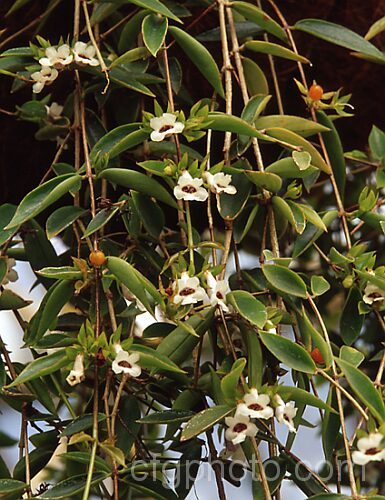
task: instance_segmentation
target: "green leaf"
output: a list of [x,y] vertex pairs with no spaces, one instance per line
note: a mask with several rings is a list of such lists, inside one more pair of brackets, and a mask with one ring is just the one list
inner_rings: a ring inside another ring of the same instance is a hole
[[[76,418],[70,423],[66,426],[64,430],[62,431],[61,436],[71,436],[91,428],[93,424],[93,413],[88,413],[90,414],[85,414]],[[98,423],[103,422],[106,418],[106,414],[98,413]]]
[[302,234],[306,226],[306,223],[304,215],[300,208],[292,202],[291,204],[286,200],[278,196],[274,196],[272,199],[272,203],[274,208],[274,212],[277,216],[277,220],[280,220],[282,218],[287,219],[294,228],[299,234]]
[[113,68],[116,66],[127,64],[133,62],[140,60],[145,59],[149,57],[149,53],[146,47],[137,47],[127,51],[120,56],[113,60],[109,68]]
[[140,129],[138,123],[122,125],[112,130],[106,134],[95,144],[90,153],[91,162],[104,162],[117,156],[124,151],[140,144],[148,137],[148,133]]
[[177,206],[175,199],[158,181],[142,173],[132,170],[120,168],[110,168],[104,170],[99,174],[99,178],[105,178],[111,182],[134,190],[155,198],[169,205],[175,209]]
[[[77,496],[76,495],[84,490],[86,482],[86,475],[82,474],[64,480],[58,483],[48,490],[37,497],[37,499],[48,499],[52,500],[73,498]],[[102,473],[95,473],[92,477],[91,485],[95,485],[107,478],[110,474]]]
[[362,271],[355,269],[355,273],[361,278],[366,280],[374,285],[378,287],[382,290],[385,291],[385,278],[368,272]]
[[145,368],[150,369],[156,368],[160,370],[178,373],[186,373],[166,356],[161,353],[157,350],[155,350],[149,347],[138,344],[134,344],[130,347],[130,351],[137,352],[140,354],[140,365]]
[[242,59],[242,63],[248,92],[250,96],[255,96],[259,94],[266,96],[269,92],[269,87],[267,79],[263,71],[258,64],[251,59],[246,57]]
[[295,162],[292,157],[287,157],[279,160],[269,165],[265,170],[266,173],[274,173],[278,175],[282,178],[289,178],[287,179],[296,178],[303,178],[315,173],[319,170],[311,164],[306,170],[301,170]]
[[361,291],[356,287],[354,286],[350,288],[349,293],[344,306],[340,320],[340,334],[345,344],[350,345],[356,341],[360,334],[365,317],[359,313],[358,305],[362,298]]
[[350,386],[357,396],[369,409],[373,415],[379,422],[381,425],[385,420],[385,405],[378,391],[374,386],[374,383],[369,378],[369,377],[350,363],[339,358],[334,358],[343,372]]
[[275,36],[285,42],[287,42],[287,36],[285,30],[277,23],[265,12],[261,9],[249,3],[241,1],[236,1],[231,3],[231,7],[237,12],[243,16],[248,20],[253,22],[259,26],[267,32]]
[[39,377],[43,377],[49,374],[53,373],[68,364],[68,359],[65,350],[60,350],[48,355],[46,355],[36,359],[28,364],[24,369],[18,376],[8,387],[13,387],[20,384],[28,382],[35,379]]
[[271,353],[280,361],[292,369],[302,372],[312,374],[316,372],[316,365],[308,352],[303,347],[288,339],[275,334],[259,332],[259,335],[262,342]]
[[235,361],[229,373],[224,376],[221,381],[221,390],[225,398],[226,403],[231,405],[235,404],[238,396],[240,395],[238,389],[239,380],[242,374],[246,364],[246,358],[240,358]]
[[138,6],[169,18],[181,23],[183,22],[176,16],[162,3],[158,0],[128,0],[129,2]]
[[303,137],[307,137],[322,132],[328,132],[329,127],[301,117],[289,115],[270,115],[258,118],[255,124],[256,128],[261,129],[266,129],[274,127],[277,127],[293,131]]
[[339,135],[333,121],[327,116],[325,112],[318,110],[317,113],[317,118],[320,123],[330,129],[321,133],[322,135],[328,155],[334,175],[338,189],[342,199],[344,200],[346,179],[346,167],[343,148]]
[[142,222],[147,232],[156,239],[158,239],[164,227],[165,223],[165,217],[163,212],[159,205],[154,202],[151,198],[140,193],[132,192],[131,195],[136,208]]
[[375,158],[381,160],[385,158],[385,133],[380,129],[373,124],[369,137],[369,147]]
[[[86,465],[89,465],[91,455],[90,453],[75,451],[67,452],[60,455],[60,458],[63,459],[68,460]],[[100,472],[111,473],[111,467],[107,463],[107,462],[97,455],[95,458],[95,471]]]
[[251,171],[247,171],[246,174],[247,176],[254,184],[262,189],[265,189],[271,192],[276,193],[280,190],[282,186],[282,182],[281,178],[277,175],[273,173],[269,172]]
[[263,355],[261,345],[259,338],[256,332],[250,329],[243,333],[246,337],[248,360],[247,368],[248,370],[248,382],[250,387],[254,387],[260,389],[262,385],[263,374],[264,364]]
[[312,293],[314,296],[318,296],[322,295],[327,292],[330,288],[330,284],[329,283],[323,276],[319,276],[313,275],[311,278],[311,287]]
[[327,231],[327,228],[323,220],[314,209],[307,205],[298,203],[297,205],[303,212],[307,220],[308,220],[314,225],[323,231]]
[[[252,185],[243,173],[237,173],[233,174],[234,168],[232,171],[232,185],[236,186],[237,192],[233,195],[222,193],[219,197],[218,208],[222,218],[228,220],[234,220],[240,215],[248,200],[252,187]],[[240,160],[232,166],[235,167],[244,165],[244,160]]]
[[235,116],[220,112],[209,112],[208,115],[209,124],[203,128],[213,129],[217,131],[232,132],[237,134],[244,135],[250,137],[255,137],[264,139],[268,139],[251,125],[241,118]]
[[237,290],[227,294],[227,300],[239,313],[243,317],[251,323],[259,328],[263,328],[267,320],[267,314],[266,309],[263,303],[256,299],[253,295],[248,292],[240,290]]
[[[30,477],[32,478],[44,468],[52,457],[54,450],[45,448],[40,449],[35,449],[29,452],[29,458]],[[16,464],[13,471],[13,478],[20,481],[24,481],[26,476],[26,468],[25,459],[23,456]]]
[[224,98],[224,90],[222,84],[220,72],[214,59],[208,50],[195,38],[186,32],[179,28],[172,26],[170,26],[169,31],[193,63],[206,79],[213,87],[220,96]]
[[277,385],[277,392],[285,401],[292,400],[299,404],[303,404],[308,405],[322,409],[330,411],[335,413],[335,410],[331,408],[328,404],[323,401],[318,397],[317,397],[305,390],[298,387],[293,386],[289,386]]
[[316,329],[313,325],[308,316],[303,306],[302,305],[302,310],[296,313],[296,317],[300,334],[301,334],[302,340],[308,350],[312,349],[314,347],[318,348],[323,358],[325,365],[325,369],[329,368],[332,363],[333,355],[331,350],[328,344],[324,338]]
[[339,357],[343,360],[348,362],[357,368],[362,362],[365,359],[365,355],[361,352],[354,348],[349,346],[343,345],[340,350]]
[[5,230],[4,228],[7,226],[15,214],[16,208],[15,206],[7,203],[0,206],[0,245],[6,242],[12,235],[16,231],[13,229]]
[[181,423],[190,419],[194,412],[187,410],[176,410],[167,410],[155,412],[147,415],[137,420],[138,423],[147,424],[160,424]]
[[298,297],[305,298],[307,297],[307,290],[304,281],[293,271],[286,267],[275,264],[274,265],[266,264],[262,266],[262,271],[265,277],[272,286],[281,292]]
[[[242,112],[241,118],[250,124],[254,124],[257,119],[264,110],[271,98],[271,96],[258,94],[259,95],[253,95],[244,108]],[[241,154],[245,151],[250,144],[250,138],[247,136],[239,135],[237,145],[238,153]]]
[[73,297],[74,285],[72,281],[65,280],[54,284],[49,290],[44,299],[38,311],[30,324],[29,334],[27,340],[28,345],[33,345],[40,340],[49,328],[55,325],[60,312],[67,302]]
[[6,479],[0,479],[0,497],[5,498],[8,494],[17,495],[20,499],[21,495],[28,486],[27,484],[21,481],[10,479],[4,478]]
[[221,405],[209,408],[202,411],[197,414],[187,423],[182,432],[180,441],[186,441],[206,431],[212,427],[218,422],[220,421],[231,412],[233,411],[233,408],[226,405]]
[[119,207],[115,207],[113,208],[110,207],[103,209],[99,212],[96,215],[90,222],[87,227],[81,239],[83,239],[93,234],[99,230],[107,224],[119,211]]
[[143,20],[142,27],[143,41],[147,48],[155,58],[164,41],[168,27],[168,23],[167,18],[163,18],[158,16],[154,14],[150,14]]
[[214,307],[201,313],[194,314],[186,322],[189,328],[193,328],[196,334],[197,335],[193,335],[182,325],[177,326],[167,337],[163,339],[157,348],[157,352],[166,356],[178,365],[179,365],[191,356],[193,350],[199,342],[201,338],[211,325],[214,315]]
[[369,40],[373,38],[377,35],[385,30],[385,16],[384,16],[372,24],[365,36],[365,40]]
[[300,30],[339,46],[376,58],[383,59],[383,55],[377,48],[362,37],[354,32],[340,25],[319,19],[305,19],[297,22],[294,27],[295,29]]
[[267,54],[274,56],[280,57],[286,59],[300,62],[305,63],[311,62],[306,58],[296,53],[291,50],[274,43],[262,41],[249,41],[244,44],[245,48],[255,52]]
[[127,287],[130,291],[143,305],[152,315],[153,313],[153,308],[149,301],[146,290],[143,286],[143,282],[138,277],[138,271],[129,263],[118,257],[109,257],[107,261],[107,266],[111,273],[123,284]]
[[75,267],[65,266],[59,267],[48,267],[44,268],[36,273],[40,275],[48,278],[62,280],[77,280],[82,279],[83,273],[79,269]]
[[15,228],[35,217],[44,210],[70,191],[76,191],[80,189],[81,185],[81,177],[76,174],[65,174],[52,179],[39,186],[26,195],[18,207],[14,216],[5,229]]
[[47,238],[50,239],[55,236],[59,234],[65,229],[71,225],[82,215],[87,212],[83,208],[76,206],[67,206],[61,207],[54,211],[48,218],[46,224],[46,230]]
[[307,151],[311,155],[312,159],[312,165],[317,167],[325,173],[330,174],[330,170],[328,166],[320,154],[314,146],[308,141],[304,138],[292,131],[277,127],[274,127],[266,130],[266,134],[279,140],[284,141],[291,145],[300,147],[302,151]]
[[0,311],[9,310],[17,310],[26,307],[32,303],[32,301],[27,301],[22,298],[18,295],[12,291],[6,289],[1,292],[0,299]]

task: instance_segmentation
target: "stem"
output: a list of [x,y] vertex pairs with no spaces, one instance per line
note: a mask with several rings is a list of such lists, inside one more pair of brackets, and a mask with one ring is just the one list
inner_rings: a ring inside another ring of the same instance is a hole
[[51,374],[51,378],[55,386],[55,387],[59,394],[63,402],[67,408],[71,415],[74,420],[77,416],[76,413],[69,401],[62,387],[57,380],[56,376]]
[[83,500],[88,500],[89,498],[96,456],[98,444],[98,394],[99,390],[98,383],[98,368],[95,362],[94,371],[94,376],[95,378],[94,383],[93,406],[93,423],[92,432],[93,442],[86,483],[83,495]]
[[218,493],[220,500],[226,500],[226,496],[223,481],[221,474],[221,468],[217,460],[218,456],[217,453],[212,436],[212,430],[206,431],[206,433],[210,454],[210,459],[211,465],[214,471],[217,487]]
[[193,238],[192,225],[191,218],[190,205],[189,201],[185,201],[186,215],[187,230],[188,242],[189,254],[190,260],[189,267],[189,271],[191,275],[195,275],[194,252],[194,245]]
[[255,437],[250,437],[251,442],[256,456],[259,469],[260,478],[264,492],[265,496],[265,500],[271,500],[271,495],[264,468],[260,452]]
[[[340,419],[341,427],[346,455],[348,470],[349,480],[352,496],[355,500],[359,498],[355,481],[354,471],[347,434],[341,392],[341,387],[336,387],[336,394]],[[316,316],[322,330],[326,342],[331,352],[332,352],[330,340],[327,329],[322,317],[318,309],[311,296],[308,293],[308,300],[312,309]],[[338,376],[334,359],[333,357],[331,367],[334,379],[337,384]]]

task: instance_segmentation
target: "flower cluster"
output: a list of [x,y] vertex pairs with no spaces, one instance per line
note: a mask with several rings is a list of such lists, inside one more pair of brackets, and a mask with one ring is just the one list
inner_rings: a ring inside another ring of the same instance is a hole
[[58,77],[59,71],[73,63],[74,61],[78,64],[83,66],[87,65],[92,66],[98,66],[100,61],[95,57],[96,53],[96,50],[94,46],[78,40],[72,49],[68,44],[63,44],[57,47],[52,46],[45,48],[45,56],[39,59],[41,66],[40,70],[31,74],[31,78],[35,82],[32,87],[35,94],[40,93],[46,85],[50,85]]
[[249,393],[245,395],[242,401],[238,403],[234,417],[226,417],[225,422],[228,427],[225,433],[226,440],[230,441],[235,445],[241,443],[248,437],[254,437],[257,432],[257,427],[250,419],[270,419],[275,415],[278,422],[286,425],[290,432],[296,432],[293,420],[297,413],[297,409],[293,401],[285,403],[279,395],[275,395],[273,402],[275,409],[271,406],[271,400],[268,394],[259,394],[256,388],[252,388]]
[[[184,170],[178,180],[177,184],[174,189],[174,195],[178,200],[193,201],[199,201],[203,202],[207,200],[208,196],[207,188],[203,187],[204,181],[201,177],[193,178],[189,172]],[[214,174],[207,172],[204,175],[207,182],[207,185],[210,191],[218,195],[224,193],[232,195],[236,194],[237,191],[235,186],[231,185],[232,175],[221,172]]]
[[218,306],[225,312],[229,312],[229,307],[226,303],[226,295],[228,292],[228,283],[224,280],[217,280],[210,271],[206,271],[205,276],[207,284],[207,291],[201,286],[199,278],[195,276],[191,277],[189,276],[188,272],[182,272],[181,277],[172,284],[172,289],[173,293],[172,300],[175,305],[186,305],[195,304],[202,301],[205,304],[211,304],[213,307]]

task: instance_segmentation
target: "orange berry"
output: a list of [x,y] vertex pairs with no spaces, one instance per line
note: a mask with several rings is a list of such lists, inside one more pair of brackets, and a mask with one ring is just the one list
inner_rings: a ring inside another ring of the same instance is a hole
[[325,364],[324,358],[323,357],[319,349],[316,346],[311,353],[311,356],[314,362],[318,364]]
[[99,251],[92,251],[89,256],[89,260],[92,266],[97,267],[99,267],[103,265],[106,261],[106,257],[104,253],[102,251],[98,250]]
[[308,93],[308,95],[312,100],[317,101],[321,99],[323,95],[324,92],[322,87],[320,85],[314,84],[309,88]]

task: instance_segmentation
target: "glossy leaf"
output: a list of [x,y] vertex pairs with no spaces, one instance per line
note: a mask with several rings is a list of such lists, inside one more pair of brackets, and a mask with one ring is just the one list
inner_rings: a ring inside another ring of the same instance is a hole
[[281,178],[277,175],[273,173],[269,172],[251,171],[247,171],[246,175],[250,180],[254,184],[262,189],[266,189],[268,191],[275,193],[279,192],[282,186],[282,182]]
[[4,478],[5,479],[0,479],[0,496],[2,497],[6,497],[6,495],[11,494],[16,495],[21,494],[25,491],[28,486],[26,483],[14,479],[10,479]]
[[27,365],[24,369],[12,383],[7,387],[13,387],[30,381],[36,379],[34,378],[43,377],[49,374],[53,373],[68,364],[68,359],[65,350],[60,350],[48,355],[46,355],[36,359]]
[[383,55],[376,47],[359,35],[345,27],[331,22],[319,19],[303,19],[295,24],[295,29],[305,32],[339,46],[376,58],[382,59]]
[[266,95],[269,93],[269,87],[267,79],[264,72],[261,68],[256,62],[249,58],[246,57],[242,59],[242,64],[244,72],[248,93],[253,97],[259,94]]
[[292,369],[302,372],[312,374],[316,372],[316,365],[308,352],[303,347],[288,339],[275,334],[259,332],[259,335],[262,342],[271,353],[280,361]]
[[177,206],[174,197],[156,180],[142,173],[132,170],[120,168],[110,168],[102,171],[99,175],[100,178],[103,178],[117,184],[153,197],[169,205],[174,208]]
[[276,161],[268,166],[265,170],[266,173],[274,173],[278,175],[283,178],[291,179],[302,178],[306,177],[318,171],[318,169],[311,165],[305,170],[300,170],[298,166],[294,161],[292,157],[287,157]]
[[360,400],[365,403],[375,418],[382,424],[385,420],[385,405],[378,391],[369,377],[354,366],[348,362],[340,358],[336,358],[337,363],[343,372],[350,386]]
[[214,59],[208,50],[195,38],[181,29],[174,26],[170,26],[169,31],[193,63],[206,79],[213,87],[220,96],[224,98],[224,91],[221,80],[220,72]]
[[1,291],[0,298],[0,311],[9,310],[17,310],[26,307],[32,303],[32,301],[27,301],[15,293],[11,290],[6,290]]
[[[65,428],[60,435],[68,437],[86,430],[92,428],[93,422],[93,416],[90,412],[89,414],[84,414],[72,420]],[[99,413],[98,416],[98,423],[103,422],[106,418],[105,414]]]
[[267,320],[267,314],[266,309],[263,303],[256,299],[253,295],[248,292],[241,290],[237,290],[227,294],[227,300],[239,313],[243,317],[251,323],[259,328],[263,328]]
[[170,11],[163,3],[158,0],[128,0],[129,2],[138,6],[169,18],[175,21],[181,22],[181,20]]
[[230,413],[234,409],[226,405],[219,405],[204,410],[197,414],[191,419],[187,423],[182,432],[181,441],[186,441],[195,437],[208,430]]
[[285,42],[287,42],[287,36],[285,30],[277,23],[265,12],[261,9],[249,3],[241,1],[235,1],[231,3],[231,7],[237,12],[243,16],[247,19],[253,22],[259,26],[267,32],[275,36]]
[[155,412],[147,415],[137,420],[138,423],[147,424],[160,424],[181,423],[191,419],[191,416],[194,414],[190,411],[186,410],[174,410],[167,410]]
[[83,239],[90,236],[103,227],[118,213],[120,207],[110,207],[101,210],[97,213],[95,217],[91,220],[86,229],[82,237]]
[[297,61],[304,63],[309,63],[308,59],[302,56],[297,54],[291,50],[274,43],[263,41],[249,41],[244,44],[245,48],[254,52],[266,54],[290,60]]
[[168,23],[167,18],[163,18],[158,16],[154,14],[150,14],[143,20],[142,27],[143,41],[147,48],[155,58],[164,41],[167,31],[168,27]]
[[18,207],[14,216],[5,229],[15,228],[36,216],[59,199],[70,191],[78,190],[81,186],[81,177],[76,174],[66,174],[52,179],[39,186],[26,195]]
[[298,404],[304,404],[312,406],[318,408],[335,412],[330,406],[319,398],[301,388],[294,386],[289,386],[277,385],[277,392],[285,401],[294,400]]
[[329,132],[329,127],[301,117],[288,115],[269,115],[258,118],[258,119],[255,123],[256,128],[261,129],[268,129],[274,127],[278,127],[292,131],[303,137],[307,137],[322,132]]
[[239,380],[242,374],[246,364],[246,358],[240,358],[235,361],[229,373],[224,376],[221,381],[221,390],[225,398],[225,402],[231,405],[235,403],[239,395],[238,386]]
[[312,294],[316,296],[318,296],[322,295],[327,292],[330,288],[330,284],[329,283],[323,276],[319,276],[313,275],[311,278],[311,286]]
[[298,275],[298,274],[286,267],[274,264],[274,265],[267,264],[262,266],[262,272],[271,285],[278,290],[284,293],[298,297],[305,298],[307,297],[307,291],[305,283]]
[[[58,483],[48,490],[35,498],[42,499],[51,499],[49,500],[64,499],[74,497],[79,493],[83,491],[85,487],[86,481],[86,475],[78,475],[62,481]],[[91,485],[98,484],[109,476],[109,474],[103,473],[96,473],[92,475]]]
[[320,123],[331,130],[322,132],[322,135],[328,155],[341,198],[344,200],[346,179],[346,167],[343,148],[339,135],[333,121],[322,111],[317,111],[317,118]]
[[78,218],[86,212],[85,210],[80,207],[76,206],[65,206],[59,208],[52,213],[48,218],[46,224],[46,230],[47,238],[50,239],[55,236],[59,234],[65,229],[75,222]]
[[156,368],[160,370],[178,373],[186,373],[166,356],[161,353],[157,350],[155,350],[149,347],[138,344],[134,344],[130,347],[130,351],[136,352],[140,354],[140,365],[147,369],[151,369]]
[[340,334],[345,344],[352,345],[356,341],[360,334],[364,321],[364,316],[359,313],[358,305],[362,298],[361,293],[357,287],[354,286],[350,288],[342,313],[340,320]]

